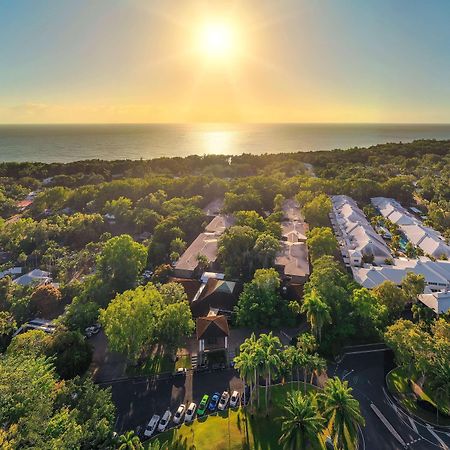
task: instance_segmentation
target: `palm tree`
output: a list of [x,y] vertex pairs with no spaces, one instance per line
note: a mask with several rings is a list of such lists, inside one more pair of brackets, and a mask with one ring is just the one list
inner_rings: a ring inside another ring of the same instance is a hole
[[121,435],[118,440],[118,450],[142,450],[145,448],[144,447],[140,440],[139,436],[138,436],[131,430]]
[[345,450],[354,448],[358,438],[358,425],[364,425],[365,421],[360,411],[359,402],[351,395],[352,389],[348,385],[348,381],[342,381],[337,377],[328,380],[326,384],[323,393],[319,395],[324,404],[323,414],[328,423],[328,429],[333,440],[333,444],[336,449]]
[[[241,351],[239,355],[234,358],[235,366],[238,371],[243,382],[250,385],[251,392],[255,381],[255,371],[256,367],[254,355],[248,351]],[[251,408],[253,407],[253,395],[250,396]],[[244,396],[245,394],[245,388],[244,390]]]
[[[259,372],[260,367],[263,356],[259,341],[253,332],[249,338],[245,339],[245,341],[241,344],[240,349],[240,353],[247,353],[251,355],[253,367],[253,378],[252,376],[253,383],[253,387],[256,388],[256,393],[257,397],[258,407],[259,409],[260,401],[259,390],[258,386]],[[251,400],[252,402],[252,395]]]
[[166,441],[162,443],[161,444],[157,438],[156,440],[152,441],[147,448],[147,450],[168,450],[168,442]]
[[265,390],[266,412],[268,415],[268,408],[269,400],[268,396],[272,378],[274,372],[280,364],[280,356],[281,342],[277,336],[273,336],[272,331],[268,334],[261,334],[258,340],[260,346],[262,350],[263,360],[262,359],[263,371],[266,379],[265,386]]
[[282,357],[283,363],[287,370],[289,370],[291,379],[292,388],[293,388],[294,372],[294,368],[296,368],[297,362],[297,356],[298,350],[296,347],[292,346],[286,346],[282,354]]
[[318,355],[316,352],[311,358],[311,363],[310,367],[311,371],[311,377],[310,384],[312,384],[314,376],[316,376],[317,381],[319,377],[327,368],[326,360]]
[[306,313],[307,319],[310,324],[313,333],[318,339],[320,343],[321,340],[321,334],[322,328],[325,323],[331,323],[330,309],[326,303],[317,292],[316,290],[312,290],[312,291],[304,296],[304,300],[301,307],[301,312]]
[[325,448],[321,436],[325,421],[319,412],[315,395],[303,395],[299,390],[292,393],[289,392],[286,403],[284,407],[285,413],[280,419],[282,422],[282,434],[279,439],[279,443],[284,450],[310,449],[312,450]]

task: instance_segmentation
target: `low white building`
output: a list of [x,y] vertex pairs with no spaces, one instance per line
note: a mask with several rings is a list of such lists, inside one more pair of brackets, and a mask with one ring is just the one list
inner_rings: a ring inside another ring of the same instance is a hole
[[9,276],[13,277],[22,273],[23,268],[21,267],[13,267],[0,272],[0,279],[4,277],[9,275]]
[[366,265],[362,267],[352,267],[353,277],[361,286],[371,289],[376,287],[385,281],[389,280],[400,286],[403,279],[410,272],[423,275],[425,279],[426,287],[425,291],[429,293],[441,291],[450,288],[450,261],[434,261],[425,257],[421,257],[416,259],[397,258],[393,260],[393,265],[384,265],[378,266]]
[[425,255],[429,255],[435,258],[450,257],[450,247],[445,241],[441,234],[435,230],[426,226],[399,203],[395,199],[382,197],[376,197],[371,199],[372,203],[385,218],[396,224],[407,239],[414,245],[422,250]]
[[381,236],[376,232],[368,221],[364,214],[353,199],[344,195],[331,196],[333,208],[330,216],[331,222],[338,240],[343,258],[345,263],[351,266],[361,266],[367,258],[372,259],[375,264],[383,264],[386,260],[393,258],[390,250]]
[[31,284],[35,284],[39,285],[42,284],[51,283],[52,281],[50,272],[43,271],[39,269],[34,269],[28,273],[16,278],[13,282],[23,286],[26,286]]
[[418,296],[418,300],[428,307],[434,311],[437,315],[444,314],[450,309],[450,291],[446,290],[444,291],[429,293],[425,293]]

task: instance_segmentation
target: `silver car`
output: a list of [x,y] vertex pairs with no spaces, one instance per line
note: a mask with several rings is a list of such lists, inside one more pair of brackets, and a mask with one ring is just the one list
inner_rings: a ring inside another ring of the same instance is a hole
[[155,430],[157,426],[160,419],[160,416],[155,414],[156,415],[153,415],[146,428],[145,427],[144,436],[147,437],[151,437]]
[[229,391],[224,391],[222,394],[218,404],[218,409],[220,410],[224,410],[226,407],[228,403],[230,396],[228,392]]
[[185,415],[184,422],[187,423],[191,422],[194,418],[197,406],[196,404],[192,402],[189,406],[187,410]]
[[239,405],[240,395],[238,391],[233,391],[233,392],[230,399],[230,407],[233,408],[237,407]]
[[186,407],[184,404],[181,404],[178,408],[173,417],[173,421],[175,424],[179,424],[184,414]]
[[170,421],[172,415],[169,409],[164,414],[160,421],[158,425],[158,431],[162,432],[165,431],[165,430],[167,426]]

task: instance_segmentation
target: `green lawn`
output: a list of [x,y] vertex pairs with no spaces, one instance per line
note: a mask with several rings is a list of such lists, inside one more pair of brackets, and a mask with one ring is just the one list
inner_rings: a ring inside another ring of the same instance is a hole
[[191,360],[189,355],[185,355],[180,357],[175,363],[172,357],[164,354],[155,354],[148,357],[146,361],[142,365],[135,367],[131,366],[127,367],[126,371],[128,375],[152,375],[169,372],[174,372],[176,369],[184,367],[189,369],[191,366]]
[[[242,409],[231,409],[199,419],[188,425],[183,425],[179,428],[171,430],[158,436],[159,442],[168,441],[170,450],[207,450],[211,449],[218,450],[279,450],[278,439],[281,433],[281,424],[276,418],[280,415],[282,407],[288,391],[293,388],[289,385],[272,386],[272,406],[270,410],[270,416],[266,417],[265,413],[264,388],[260,388],[260,407],[257,413],[252,417]],[[316,389],[312,386],[307,385],[307,390]]]
[[[435,413],[424,409],[417,404],[416,397],[411,388],[410,383],[410,378],[414,379],[416,377],[410,375],[402,368],[399,367],[390,372],[387,378],[387,384],[391,393],[395,394],[404,407],[415,415],[431,423],[437,423],[437,418]],[[449,405],[436,404],[436,402],[432,399],[436,396],[425,388],[420,397],[435,407],[439,407],[439,410],[449,415]],[[450,425],[450,418],[441,416],[439,416],[439,425]]]

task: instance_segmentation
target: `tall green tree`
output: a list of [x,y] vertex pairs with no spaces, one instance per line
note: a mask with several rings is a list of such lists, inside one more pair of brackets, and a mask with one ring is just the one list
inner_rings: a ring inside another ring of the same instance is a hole
[[289,450],[308,449],[315,450],[324,448],[324,443],[321,434],[323,431],[325,421],[319,412],[318,403],[315,395],[303,395],[300,391],[288,392],[286,403],[283,408],[284,412],[280,418],[282,425],[281,424],[282,434],[278,441],[283,450]]
[[394,282],[387,280],[378,286],[373,290],[374,294],[378,299],[380,303],[386,306],[388,313],[391,318],[397,317],[403,310],[408,300],[404,292],[401,288],[397,287]]
[[258,343],[261,349],[262,355],[262,361],[263,372],[265,379],[265,392],[266,414],[268,414],[268,409],[270,400],[269,393],[269,389],[271,385],[273,377],[281,363],[280,355],[281,347],[281,343],[279,338],[271,333],[267,334],[261,334],[258,340]]
[[108,284],[114,292],[122,292],[135,286],[138,276],[145,267],[147,256],[147,249],[142,245],[136,242],[128,235],[121,235],[110,239],[105,244],[102,251],[97,260],[97,268],[102,280]]
[[330,323],[331,321],[330,309],[320,296],[320,294],[315,290],[313,290],[304,296],[303,302],[301,306],[301,312],[306,314],[308,322],[310,323],[313,334],[317,337],[319,342],[321,341],[321,335],[322,329],[325,323]]
[[281,323],[289,323],[294,317],[292,312],[289,308],[287,303],[283,301],[279,293],[280,281],[279,276],[275,269],[260,269],[256,271],[253,280],[249,283],[245,284],[244,289],[239,298],[238,304],[235,309],[237,323],[241,326],[245,326],[256,329],[266,326],[276,327],[281,325]]
[[349,387],[347,381],[341,381],[337,376],[328,380],[323,391],[320,395],[323,405],[323,414],[327,422],[327,426],[336,449],[344,450],[353,449],[358,441],[358,426],[363,426],[365,422],[360,410],[359,403],[352,395],[352,388]]
[[324,193],[317,195],[303,206],[302,212],[307,222],[310,224],[311,228],[318,227],[325,227],[329,225],[329,219],[328,215],[331,211],[332,207],[331,199]]
[[421,274],[416,274],[412,272],[408,272],[402,281],[401,287],[408,302],[417,303],[417,296],[423,293],[426,285],[425,281],[425,277]]
[[307,233],[307,242],[310,255],[312,261],[313,261],[325,255],[333,255],[338,249],[338,243],[330,227],[316,227]]
[[160,312],[162,304],[162,298],[156,287],[151,284],[145,286],[141,286],[134,290],[129,290],[117,295],[110,303],[106,309],[100,310],[100,322],[103,326],[111,349],[127,355],[131,361],[136,362],[146,346],[148,346],[155,342],[157,331],[157,322]]

